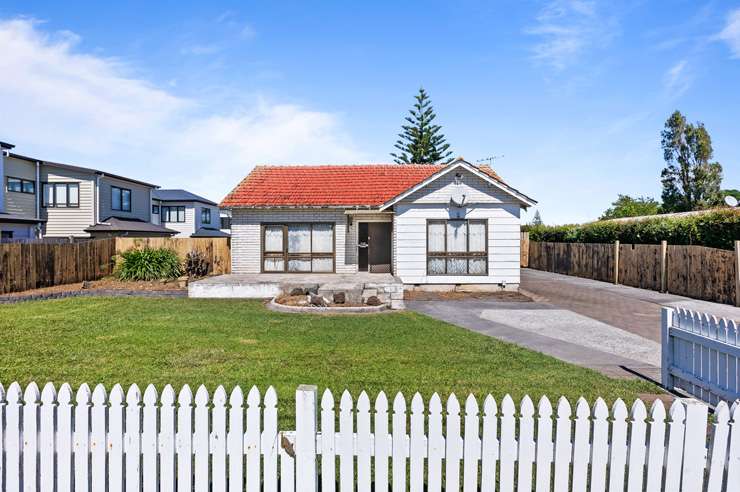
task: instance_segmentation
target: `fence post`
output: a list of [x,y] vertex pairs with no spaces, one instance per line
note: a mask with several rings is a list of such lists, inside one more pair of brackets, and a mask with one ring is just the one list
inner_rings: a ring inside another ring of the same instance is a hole
[[619,259],[620,241],[616,240],[614,244],[615,249],[614,254],[614,283],[619,285]]
[[661,275],[660,280],[661,292],[667,292],[667,241],[662,239],[661,244],[661,260],[660,258]]
[[740,240],[736,240],[735,243],[735,305],[740,307]]
[[296,438],[295,447],[296,469],[296,482],[297,492],[316,492],[318,488],[316,451],[317,417],[317,387],[312,385],[300,385],[296,391]]
[[666,307],[661,307],[661,383],[663,387],[669,390],[673,389],[673,383],[670,371],[673,357],[672,352],[672,345],[670,339],[670,329],[673,324],[673,318],[674,312],[672,308]]

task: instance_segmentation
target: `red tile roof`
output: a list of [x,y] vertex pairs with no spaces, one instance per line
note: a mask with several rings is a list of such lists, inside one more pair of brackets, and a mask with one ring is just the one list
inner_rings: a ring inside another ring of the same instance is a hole
[[[444,165],[428,165],[370,164],[370,165],[268,166],[258,166],[229,193],[220,204],[221,207],[337,206],[379,206],[428,178],[445,167]],[[494,170],[482,166],[481,171],[500,181]]]

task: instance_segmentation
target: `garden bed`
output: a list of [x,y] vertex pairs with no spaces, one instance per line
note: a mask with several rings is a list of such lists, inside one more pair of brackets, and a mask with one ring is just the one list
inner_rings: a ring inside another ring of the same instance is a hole
[[376,306],[371,306],[364,304],[346,302],[341,304],[332,302],[327,303],[325,306],[311,305],[307,299],[306,295],[287,295],[274,298],[267,305],[269,309],[281,312],[312,313],[374,313],[388,310],[387,305],[383,304]]
[[138,295],[147,297],[164,296],[183,296],[187,295],[187,289],[180,286],[178,280],[164,281],[121,281],[111,277],[99,280],[73,283],[4,294],[0,296],[0,303],[10,303],[26,301],[84,296],[114,295]]

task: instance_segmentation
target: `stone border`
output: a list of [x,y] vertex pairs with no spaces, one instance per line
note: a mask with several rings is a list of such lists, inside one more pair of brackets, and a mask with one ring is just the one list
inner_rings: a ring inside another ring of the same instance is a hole
[[90,290],[83,290],[56,292],[44,294],[34,294],[9,296],[7,295],[0,295],[0,304],[14,304],[22,302],[78,297],[132,297],[155,298],[187,298],[187,290],[154,291],[113,289],[92,289]]
[[393,312],[387,305],[374,306],[336,307],[293,306],[289,306],[277,303],[276,298],[272,298],[265,306],[269,309],[278,312],[286,313],[311,314],[371,314],[385,312]]

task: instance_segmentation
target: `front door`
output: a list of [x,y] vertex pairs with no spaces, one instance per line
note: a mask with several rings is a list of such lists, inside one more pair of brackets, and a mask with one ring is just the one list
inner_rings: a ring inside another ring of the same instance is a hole
[[392,224],[388,222],[372,222],[368,224],[368,264],[369,272],[374,273],[391,273],[391,258]]

